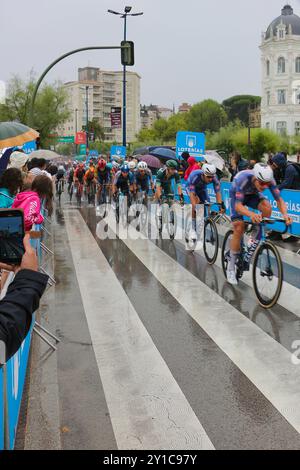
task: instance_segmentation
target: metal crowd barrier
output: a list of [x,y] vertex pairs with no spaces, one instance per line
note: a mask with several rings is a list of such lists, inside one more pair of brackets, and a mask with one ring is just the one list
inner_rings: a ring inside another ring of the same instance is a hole
[[[13,357],[6,361],[6,352],[4,343],[0,340],[0,450],[13,450],[14,448],[22,399],[25,380],[30,349],[32,334],[35,333],[55,351],[57,347],[49,341],[41,331],[52,338],[56,343],[60,342],[58,338],[43,327],[36,321],[36,315],[33,315],[32,323],[29,331],[20,348]],[[45,264],[47,256],[53,256],[53,252],[46,245],[44,240],[42,241],[44,233],[51,234],[44,226],[35,226],[35,230],[37,237],[30,240],[34,248],[36,248],[39,260],[40,271],[50,276],[48,282],[49,288],[55,284],[55,279],[46,271]],[[46,216],[44,221],[50,223]],[[44,216],[48,212],[44,209]]]

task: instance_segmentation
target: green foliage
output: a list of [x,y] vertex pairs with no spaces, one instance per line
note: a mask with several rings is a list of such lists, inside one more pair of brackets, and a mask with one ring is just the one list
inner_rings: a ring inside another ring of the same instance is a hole
[[211,99],[208,99],[194,105],[187,114],[186,119],[187,126],[190,131],[201,132],[205,132],[209,131],[214,132],[218,131],[227,121],[227,115],[223,107],[217,102]]
[[39,130],[42,146],[50,134],[55,130],[57,126],[65,122],[71,114],[67,108],[67,94],[58,81],[52,85],[45,84],[40,89],[36,99],[33,117],[33,123],[30,122],[30,114],[31,102],[36,82],[33,72],[27,81],[22,80],[17,76],[13,76],[8,85],[8,90],[7,97],[4,104],[0,104],[0,121],[18,121],[24,124],[30,125]]
[[75,151],[75,147],[74,144],[70,143],[63,143],[55,146],[55,150],[58,154],[62,155],[69,156],[73,155]]
[[249,95],[237,95],[224,100],[222,104],[227,113],[229,121],[234,121],[238,119],[246,126],[248,126],[249,120],[249,114],[248,112],[249,106],[260,105],[261,101],[261,97],[257,96]]
[[280,139],[278,135],[270,130],[257,128],[258,129],[251,129],[251,146],[248,145],[248,130],[249,129],[245,128],[240,130],[233,135],[233,141],[234,149],[239,151],[244,157],[249,159],[252,158],[260,161],[263,157],[265,153],[273,152],[277,151],[280,147]]
[[[89,133],[94,133],[95,142],[96,141],[103,141],[105,137],[105,135],[104,130],[99,121],[97,118],[92,119],[94,120],[88,122],[88,127]],[[86,126],[82,126],[82,130],[86,131]]]

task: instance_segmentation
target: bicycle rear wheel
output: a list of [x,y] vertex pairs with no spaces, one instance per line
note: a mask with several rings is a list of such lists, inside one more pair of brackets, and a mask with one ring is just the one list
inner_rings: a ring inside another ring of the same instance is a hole
[[253,271],[252,273],[254,290],[257,298],[261,306],[265,308],[272,308],[277,302],[281,293],[283,278],[283,269],[280,255],[276,247],[271,242],[263,242],[256,251],[253,262]]
[[167,227],[169,235],[171,240],[174,240],[176,233],[177,227],[177,223],[175,210],[171,207],[169,207],[169,208],[167,211]]
[[217,258],[218,254],[218,249],[219,245],[217,228],[215,222],[209,218],[205,220],[204,226],[204,230],[203,247],[205,256],[207,261],[210,265],[214,264]]

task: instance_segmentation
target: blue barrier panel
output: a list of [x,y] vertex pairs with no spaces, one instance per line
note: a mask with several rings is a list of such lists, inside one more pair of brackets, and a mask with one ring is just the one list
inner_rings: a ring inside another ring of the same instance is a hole
[[14,448],[16,434],[20,409],[26,373],[30,348],[32,331],[34,324],[34,317],[33,319],[31,327],[25,339],[17,352],[7,363],[7,389],[8,405],[9,427],[9,444],[10,450]]
[[4,411],[3,392],[3,371],[1,367],[0,368],[0,451],[4,449]]

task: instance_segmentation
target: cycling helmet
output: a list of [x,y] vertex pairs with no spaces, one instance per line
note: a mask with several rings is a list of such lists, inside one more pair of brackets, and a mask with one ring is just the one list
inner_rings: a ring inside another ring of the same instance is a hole
[[148,166],[146,162],[140,161],[142,162],[139,162],[137,166],[138,170],[145,170],[143,171],[147,170]]
[[65,170],[63,165],[59,165],[58,170],[62,171],[63,170],[64,171]]
[[167,168],[173,169],[177,169],[178,167],[177,162],[174,160],[168,160],[166,163]]
[[257,179],[261,182],[266,183],[270,183],[273,179],[273,171],[269,165],[263,165],[259,163],[256,163],[254,167],[254,174]]
[[216,168],[213,164],[209,164],[205,163],[202,167],[202,170],[205,176],[207,176],[214,177],[216,174]]
[[136,163],[134,161],[130,161],[128,164],[128,166],[130,170],[134,170],[136,166]]
[[105,160],[104,159],[100,159],[98,163],[98,168],[102,170],[105,169],[106,165],[107,165]]
[[120,168],[119,167],[119,164],[115,161],[112,162],[112,167],[116,169]]
[[128,165],[122,165],[120,169],[122,173],[129,173],[130,170]]
[[106,162],[106,166],[110,171],[113,167],[112,163],[108,162],[107,164]]

